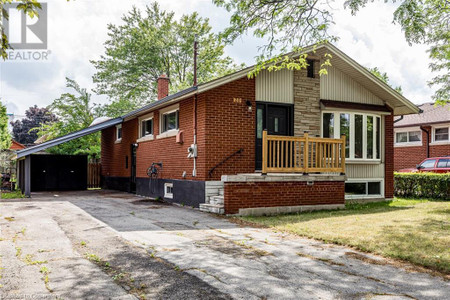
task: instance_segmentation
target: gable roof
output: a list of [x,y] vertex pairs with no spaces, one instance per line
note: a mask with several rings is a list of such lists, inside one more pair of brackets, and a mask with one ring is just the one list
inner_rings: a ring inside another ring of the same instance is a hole
[[412,126],[433,124],[442,123],[450,123],[450,104],[443,105],[434,105],[434,103],[425,103],[418,106],[421,111],[417,114],[407,115],[405,116],[394,124],[394,127],[405,127]]

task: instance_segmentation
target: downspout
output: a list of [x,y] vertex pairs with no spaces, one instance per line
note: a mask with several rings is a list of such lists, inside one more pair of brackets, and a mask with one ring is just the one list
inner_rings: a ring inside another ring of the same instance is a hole
[[[193,127],[194,125],[193,132],[194,134],[193,139],[194,147],[197,147],[197,92],[194,96],[194,122]],[[193,86],[197,86],[197,35],[195,35],[194,44],[194,79]],[[192,176],[196,178],[196,165],[197,155],[194,155],[193,160],[193,169]]]
[[429,149],[430,145],[429,146],[430,138],[430,132],[424,128],[422,127],[424,126],[420,126],[420,129],[424,132],[426,133],[427,137],[427,158],[431,157],[430,156],[430,147]]

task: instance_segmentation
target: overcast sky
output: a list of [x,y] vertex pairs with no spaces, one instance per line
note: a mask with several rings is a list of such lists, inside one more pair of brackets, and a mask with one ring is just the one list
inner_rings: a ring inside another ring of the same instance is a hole
[[[133,5],[142,8],[153,1],[133,0],[79,0],[67,2],[63,0],[48,0],[48,48],[51,52],[48,62],[0,62],[0,98],[7,106],[9,113],[23,115],[26,109],[32,105],[47,106],[65,90],[65,77],[73,78],[83,87],[93,89],[92,76],[96,71],[88,61],[98,59],[104,50],[103,44],[107,37],[107,23],[121,24],[121,16],[131,9]],[[426,46],[420,45],[409,46],[406,42],[399,26],[392,23],[392,14],[396,5],[386,4],[382,1],[370,4],[355,16],[351,16],[349,11],[343,9],[343,1],[338,1],[331,4],[335,14],[335,23],[332,32],[341,38],[335,45],[365,67],[377,67],[388,74],[393,85],[402,87],[404,95],[415,104],[429,102],[434,91],[425,84],[432,76],[428,68],[429,63]],[[177,17],[196,11],[203,17],[208,17],[214,31],[219,32],[228,25],[229,15],[224,9],[215,7],[210,0],[157,0],[163,9],[174,11]],[[264,42],[250,36],[237,40],[234,45],[226,47],[226,53],[240,63],[253,64],[258,46]],[[93,95],[94,102],[99,103],[107,101],[105,97]]]

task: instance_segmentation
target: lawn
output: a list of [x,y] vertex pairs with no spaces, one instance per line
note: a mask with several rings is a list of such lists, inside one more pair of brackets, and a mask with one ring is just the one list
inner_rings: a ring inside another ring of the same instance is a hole
[[440,201],[396,199],[390,202],[363,204],[355,204],[347,205],[345,210],[313,212],[269,217],[243,217],[242,219],[279,230],[332,243],[351,246],[363,251],[376,253],[384,256],[403,260],[441,272],[450,274],[450,202]]
[[20,190],[14,190],[16,191],[8,192],[2,191],[1,194],[1,199],[9,199],[22,198],[24,197]]

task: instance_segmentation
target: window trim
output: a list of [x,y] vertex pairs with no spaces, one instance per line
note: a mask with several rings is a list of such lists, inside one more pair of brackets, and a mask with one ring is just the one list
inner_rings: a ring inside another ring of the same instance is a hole
[[[175,136],[178,134],[179,130],[179,104],[177,104],[164,108],[159,111],[159,135],[156,137],[157,139]],[[178,111],[177,127],[178,128],[165,131],[161,131],[163,130],[163,116]]]
[[[139,138],[137,140],[138,143],[141,142],[152,140],[154,139],[154,131],[155,127],[154,120],[154,115],[155,114],[151,113],[149,114],[148,114],[138,118],[139,125],[138,126],[138,136]],[[142,124],[144,121],[148,121],[149,120],[153,120],[153,123],[152,134],[142,136]]]
[[[348,158],[346,158],[346,163],[366,162],[377,163],[381,163],[384,156],[384,148],[383,150],[384,142],[384,136],[383,132],[384,128],[384,118],[382,118],[382,114],[372,112],[350,111],[327,109],[321,111],[320,132],[320,136],[323,137],[323,115],[326,113],[334,113],[334,138],[339,139],[340,137],[340,114],[350,114],[350,153]],[[362,153],[363,151],[363,158],[355,158],[355,147],[354,143],[355,137],[355,115],[363,115],[363,126],[362,130],[363,136],[363,141],[367,141],[367,116],[371,116],[374,117],[373,126],[374,129],[372,138],[373,142],[373,158],[367,158],[367,142],[363,142]],[[380,153],[379,158],[376,157],[377,134],[376,133],[378,119],[381,124],[380,129],[380,133],[379,137]]]
[[[406,128],[402,128],[394,129],[394,147],[417,146],[421,146],[423,145],[422,132],[420,128],[421,127],[408,127]],[[416,141],[410,142],[409,139],[409,133],[412,132],[420,132],[420,141]],[[407,135],[407,142],[398,142],[397,139],[397,133],[406,133]]]
[[[437,144],[450,144],[450,124],[443,124],[441,125],[433,126],[432,129],[432,141],[430,144],[430,145]],[[436,129],[444,129],[442,128],[446,128],[448,129],[448,133],[449,137],[448,140],[438,141],[436,141]]]
[[[168,182],[164,183],[164,198],[173,199],[173,183],[169,183]],[[170,193],[167,192],[167,188],[170,187],[172,190],[172,192]]]
[[[122,124],[119,124],[117,125],[116,126],[115,134],[116,138],[115,143],[121,143],[123,135],[123,133]],[[119,129],[121,130],[121,135],[119,139],[118,135],[119,137]]]
[[[385,187],[384,178],[352,178],[345,181],[345,185],[347,183],[366,183],[366,194],[356,195],[349,195],[345,194],[345,199],[366,199],[381,198],[385,198]],[[368,183],[370,182],[379,182],[380,184],[380,194],[368,194]]]

